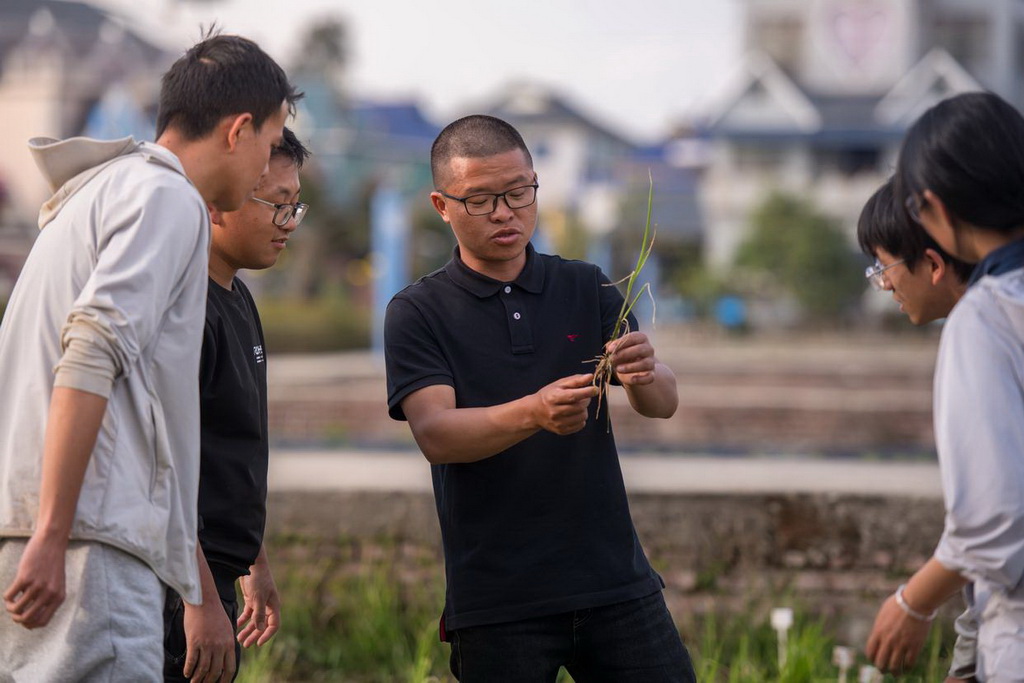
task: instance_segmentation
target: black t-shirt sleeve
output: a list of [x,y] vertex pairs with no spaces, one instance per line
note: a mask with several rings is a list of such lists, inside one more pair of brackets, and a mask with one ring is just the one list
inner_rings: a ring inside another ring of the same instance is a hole
[[208,314],[204,327],[201,351],[199,378],[199,390],[202,397],[211,386],[214,380],[217,363],[217,351],[218,345],[215,327]]
[[402,400],[412,393],[425,387],[440,384],[455,386],[452,371],[433,332],[421,313],[413,303],[402,297],[396,297],[390,303],[385,314],[384,335],[385,361],[387,380],[389,416],[397,420],[406,420],[401,407]]
[[[210,391],[215,379],[217,360],[217,340],[215,326],[208,311],[204,326],[199,373],[199,385],[200,401],[202,401]],[[201,512],[198,517],[198,530],[203,532],[205,525]]]

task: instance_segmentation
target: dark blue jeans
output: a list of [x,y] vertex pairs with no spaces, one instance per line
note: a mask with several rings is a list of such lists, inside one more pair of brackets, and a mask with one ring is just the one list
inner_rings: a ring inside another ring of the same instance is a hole
[[696,679],[692,664],[659,591],[651,595],[627,602],[515,622],[459,629],[451,633],[451,671],[461,683],[554,683],[560,667],[564,666],[577,683],[694,683]]

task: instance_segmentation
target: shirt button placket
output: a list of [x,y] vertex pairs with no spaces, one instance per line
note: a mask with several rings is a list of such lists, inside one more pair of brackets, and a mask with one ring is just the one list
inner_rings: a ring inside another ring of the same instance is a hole
[[530,327],[523,319],[522,307],[526,304],[520,291],[513,291],[513,287],[509,284],[504,284],[501,289],[503,293],[502,302],[507,316],[510,337],[513,353],[532,353],[533,349],[532,334]]

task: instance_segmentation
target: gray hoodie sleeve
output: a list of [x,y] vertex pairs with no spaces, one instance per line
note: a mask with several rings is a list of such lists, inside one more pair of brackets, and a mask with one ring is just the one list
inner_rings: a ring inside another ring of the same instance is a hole
[[[97,260],[94,269],[75,302],[62,333],[63,356],[56,369],[55,386],[67,386],[109,397],[113,381],[118,377],[129,374],[161,328],[165,313],[182,285],[182,277],[197,250],[197,244],[207,232],[204,228],[209,218],[204,207],[189,196],[185,198],[176,178],[170,184],[154,186],[149,193],[132,201],[122,196],[112,196],[104,203],[96,237]],[[113,173],[110,185],[116,188],[118,178]]]
[[109,398],[114,379],[122,372],[112,347],[117,341],[105,328],[87,315],[72,314],[72,318],[64,328],[62,335],[63,355],[55,370],[54,386],[72,388]]

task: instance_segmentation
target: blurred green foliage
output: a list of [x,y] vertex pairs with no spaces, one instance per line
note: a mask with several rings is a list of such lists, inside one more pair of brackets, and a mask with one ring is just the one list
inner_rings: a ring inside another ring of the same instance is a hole
[[[443,600],[443,587],[436,582],[419,580],[426,574],[434,575],[434,557],[420,559],[421,568],[393,561],[402,555],[403,547],[383,539],[380,545],[368,546],[356,540],[340,539],[335,543],[295,539],[288,544],[276,539],[273,560],[277,585],[282,596],[282,625],[280,633],[267,645],[244,652],[239,683],[278,683],[282,681],[354,681],[365,683],[438,680],[431,673],[444,671],[447,663],[446,649],[438,640],[438,609]],[[369,558],[363,553],[373,553],[377,557]]]
[[751,234],[738,250],[736,258],[737,268],[767,277],[773,285],[793,296],[807,315],[817,319],[837,319],[857,301],[865,286],[860,259],[853,249],[835,221],[819,212],[811,203],[798,197],[774,192],[751,216]]
[[262,298],[257,302],[268,350],[273,353],[296,352],[315,352],[367,348],[370,344],[370,312],[368,306],[357,306],[349,299],[338,293],[334,293],[307,300],[291,298]]
[[[398,539],[313,538],[292,534],[269,537],[268,547],[282,601],[282,628],[269,644],[245,651],[238,683],[278,683],[290,681],[344,681],[360,683],[453,683],[448,667],[449,647],[438,641],[438,617],[444,601],[443,571],[439,549]],[[698,681],[705,683],[814,683],[837,680],[838,669],[832,664],[836,614],[826,621],[795,604],[795,623],[788,633],[785,665],[779,668],[777,636],[768,623],[771,607],[795,602],[790,595],[752,595],[742,613],[715,612],[683,615],[682,636],[691,654]],[[915,667],[898,679],[903,683],[920,683],[943,680],[955,636],[950,619],[939,618]],[[853,680],[866,660],[860,653],[848,680]],[[573,679],[562,670],[558,682],[570,683]]]

